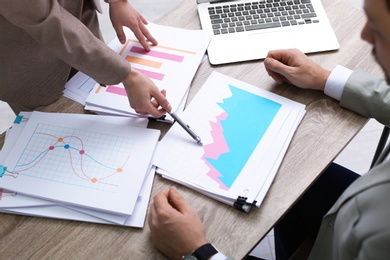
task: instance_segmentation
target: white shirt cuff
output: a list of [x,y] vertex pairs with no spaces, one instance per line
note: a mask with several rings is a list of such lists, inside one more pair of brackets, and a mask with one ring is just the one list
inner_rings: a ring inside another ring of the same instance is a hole
[[337,100],[340,100],[346,83],[353,71],[340,65],[337,65],[333,70],[329,76],[326,82],[324,90],[324,93],[329,96]]
[[223,253],[219,252],[218,253],[210,257],[210,260],[226,260],[227,258]]

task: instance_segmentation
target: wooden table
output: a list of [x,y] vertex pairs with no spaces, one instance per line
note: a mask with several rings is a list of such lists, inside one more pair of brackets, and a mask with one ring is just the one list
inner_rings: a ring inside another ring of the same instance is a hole
[[[340,108],[338,103],[320,92],[303,90],[288,85],[278,86],[268,76],[261,61],[257,61],[219,66],[212,66],[206,61],[200,67],[193,82],[187,103],[188,104],[213,70],[217,71],[302,103],[306,104],[307,113],[295,135],[273,183],[261,207],[253,209],[248,213],[241,212],[177,184],[180,191],[197,210],[205,226],[208,240],[227,255],[240,259],[253,249],[281,217],[339,153],[363,126],[367,119],[347,110]],[[143,229],[51,219],[4,214],[0,214],[0,259],[165,259],[150,243],[150,231],[147,223]],[[365,21],[364,12],[349,5],[345,0],[322,0],[341,47],[339,51],[315,54],[309,56],[327,69],[332,69],[338,64],[351,68],[361,68],[377,75],[383,75],[371,56],[371,47],[360,39],[360,33]],[[178,7],[160,19],[157,23],[191,29],[200,29],[195,0],[184,0]],[[52,105],[39,109],[45,111],[85,113],[81,105],[63,97]],[[156,175],[152,192],[152,196],[174,184]],[[167,131],[167,125],[154,123],[149,126]]]

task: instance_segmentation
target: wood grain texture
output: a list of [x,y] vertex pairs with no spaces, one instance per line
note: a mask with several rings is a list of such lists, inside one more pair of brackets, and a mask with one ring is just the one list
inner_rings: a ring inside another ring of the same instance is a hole
[[[227,255],[240,259],[253,249],[288,209],[331,162],[365,124],[367,119],[339,107],[338,103],[319,92],[299,89],[285,85],[276,85],[268,76],[261,61],[256,61],[218,66],[212,66],[206,61],[200,67],[195,77],[188,97],[187,104],[191,101],[210,74],[214,70],[307,105],[307,113],[295,135],[273,183],[261,207],[252,210],[248,213],[243,213],[182,186],[175,184],[185,197],[197,210],[205,226],[208,240]],[[7,214],[0,214],[0,257],[4,259],[166,259],[150,244],[150,231],[147,223],[143,229],[22,216]],[[360,39],[360,31],[365,21],[364,13],[347,4],[344,0],[322,0],[341,47],[338,51],[314,54],[309,56],[328,70],[339,64],[352,68],[362,68],[376,75],[383,75],[371,55],[371,47]],[[201,29],[194,0],[184,0],[177,8],[160,19],[157,23],[190,29]],[[62,97],[56,103],[38,110],[52,112],[86,113],[81,105]],[[152,196],[174,184],[156,176],[153,185]],[[154,122],[149,127],[162,130],[162,135],[169,129],[168,125]],[[5,137],[1,136],[0,146]]]

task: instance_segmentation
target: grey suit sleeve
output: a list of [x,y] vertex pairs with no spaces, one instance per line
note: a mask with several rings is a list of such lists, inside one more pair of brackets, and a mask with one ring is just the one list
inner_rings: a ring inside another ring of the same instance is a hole
[[390,126],[390,88],[386,81],[383,79],[373,76],[366,72],[361,70],[357,70],[352,73],[346,84],[340,101],[340,105],[346,108],[356,112],[364,116],[378,120],[382,124]]
[[57,0],[36,0],[32,1],[22,0],[2,0],[0,3],[0,14],[12,24],[20,28],[30,35],[33,39],[46,48],[52,53],[66,63],[90,76],[100,83],[109,84],[116,84],[123,80],[130,71],[130,66],[128,62],[113,51],[103,42],[94,36],[86,26],[62,7]]

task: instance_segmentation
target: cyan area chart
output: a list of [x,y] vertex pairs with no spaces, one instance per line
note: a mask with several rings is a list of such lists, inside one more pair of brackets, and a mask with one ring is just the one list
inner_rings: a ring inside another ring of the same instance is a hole
[[13,171],[13,172],[50,181],[105,191],[114,192],[120,182],[120,174],[130,174],[124,171],[124,167],[129,163],[133,140],[132,138],[128,138],[115,136],[110,136],[100,133],[71,128],[61,127],[39,123],[37,127],[20,157]]
[[229,85],[229,88],[232,94],[231,97],[224,99],[223,102],[217,104],[225,111],[218,115],[216,123],[210,121],[213,142],[203,146],[204,152],[203,159],[209,168],[209,172],[207,174],[219,184],[221,189],[228,190],[237,178],[256,147],[264,135],[281,107],[281,104],[276,102]]

